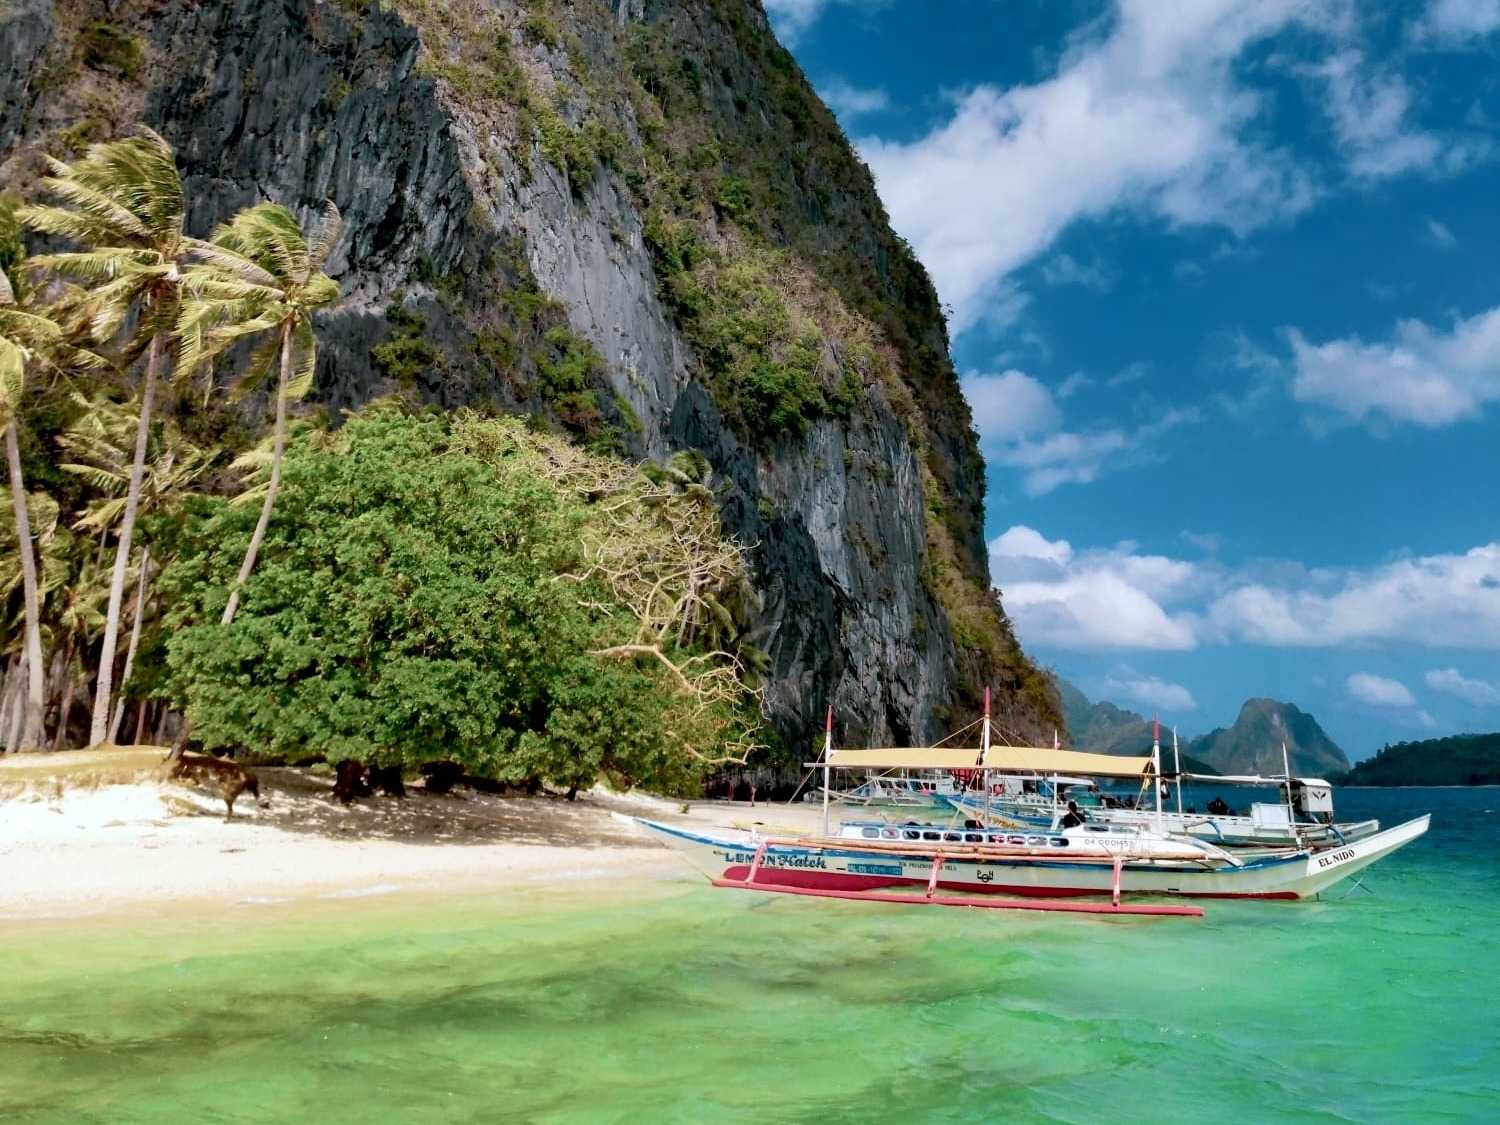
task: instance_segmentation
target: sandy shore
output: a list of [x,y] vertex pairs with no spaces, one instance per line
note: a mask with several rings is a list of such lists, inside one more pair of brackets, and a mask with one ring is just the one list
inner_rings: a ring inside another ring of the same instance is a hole
[[259,769],[264,805],[242,796],[233,821],[225,823],[223,801],[208,791],[163,780],[160,749],[146,748],[0,757],[0,920],[58,918],[188,903],[293,901],[523,886],[530,889],[589,880],[696,878],[679,857],[639,833],[615,813],[636,814],[707,827],[748,827],[752,822],[789,829],[809,828],[815,815],[811,807],[695,801],[684,815],[680,802],[596,791],[571,802],[553,798],[507,798],[464,790],[441,796],[412,788],[405,799],[375,797],[343,807],[331,798],[331,780],[301,770]]

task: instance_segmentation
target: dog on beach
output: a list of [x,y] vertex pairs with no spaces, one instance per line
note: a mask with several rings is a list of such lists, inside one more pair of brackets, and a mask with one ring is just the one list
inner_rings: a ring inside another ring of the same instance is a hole
[[201,754],[185,753],[174,762],[168,774],[170,779],[191,781],[210,786],[216,785],[227,806],[226,821],[232,819],[235,800],[244,792],[248,792],[262,804],[258,779],[255,773],[229,760]]

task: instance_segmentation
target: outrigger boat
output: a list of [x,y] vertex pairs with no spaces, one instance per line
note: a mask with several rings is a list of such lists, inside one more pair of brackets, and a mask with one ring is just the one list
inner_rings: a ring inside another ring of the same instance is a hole
[[[1000,829],[971,820],[962,825],[852,821],[830,831],[828,795],[832,770],[938,770],[972,777],[972,771],[1144,779],[1151,784],[1161,812],[1159,749],[1152,757],[1127,757],[1050,749],[991,745],[987,698],[981,747],[836,750],[831,745],[831,712],[822,760],[810,764],[824,773],[824,814],[822,835],[769,837],[748,831],[714,836],[640,817],[638,823],[706,871],[715,886],[878,901],[1115,913],[1202,914],[1197,907],[1126,902],[1124,896],[1151,895],[1221,898],[1304,899],[1314,897],[1427,832],[1428,815],[1344,844],[1272,848],[1237,854],[1207,841],[1134,825],[1084,824],[1062,831]],[[886,894],[891,888],[926,888],[922,895]],[[1108,903],[1057,902],[1091,896],[1108,896]],[[944,898],[939,891],[965,891],[982,897]],[[1000,902],[996,895],[1025,896]]]

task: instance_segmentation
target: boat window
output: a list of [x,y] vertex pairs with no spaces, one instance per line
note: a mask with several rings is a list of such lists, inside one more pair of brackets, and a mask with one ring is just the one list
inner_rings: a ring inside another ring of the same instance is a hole
[[1107,826],[1099,825],[1086,825],[1085,827],[1087,831],[1095,833],[1107,833],[1112,830]]
[[1028,837],[1027,842],[1028,846],[1045,846],[1046,842],[1046,838],[1042,837]]
[[912,840],[918,840],[921,838],[921,834],[917,831],[913,830],[905,830],[904,835],[905,839]]
[[882,830],[882,834],[885,838],[894,839],[899,838],[900,834],[896,829],[887,828],[887,829]]
[[952,832],[944,833],[943,840],[951,842],[962,842],[964,836],[960,833]]
[[967,843],[984,843],[984,838],[981,834],[975,833],[966,833],[964,838]]
[[875,828],[865,828],[861,831],[864,838],[879,838],[880,834],[879,830]]
[[1012,845],[1024,845],[1024,837],[1017,835],[1012,835],[1007,838],[1007,842]]
[[925,840],[941,840],[941,834],[935,831],[927,831],[922,833],[922,838]]
[[1069,846],[1068,840],[1065,838],[1053,838],[1052,843],[1054,847],[1062,847],[1064,848]]

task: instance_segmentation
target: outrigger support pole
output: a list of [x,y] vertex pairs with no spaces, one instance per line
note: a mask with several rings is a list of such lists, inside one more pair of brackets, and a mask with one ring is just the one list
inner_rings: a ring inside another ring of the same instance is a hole
[[822,833],[824,837],[828,837],[830,830],[830,800],[831,768],[829,763],[831,752],[831,745],[833,725],[833,710],[831,704],[827,707],[825,730],[825,743],[823,755],[824,766],[823,771],[823,804]]

